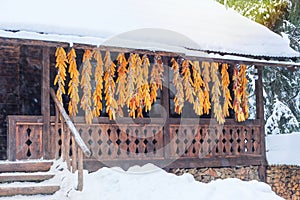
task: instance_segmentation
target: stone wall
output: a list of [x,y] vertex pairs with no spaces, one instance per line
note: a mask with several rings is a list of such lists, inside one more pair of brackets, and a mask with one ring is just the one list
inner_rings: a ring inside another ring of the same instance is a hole
[[[275,193],[287,200],[300,200],[300,166],[292,166],[283,165],[279,166],[267,166],[266,177],[267,182]],[[195,179],[201,182],[207,183],[213,180],[219,179],[232,178],[238,178],[245,181],[254,180],[259,180],[258,170],[258,166],[252,166],[248,167],[236,167],[214,168],[210,168],[176,169],[172,169],[169,171],[177,175],[181,175],[184,173],[189,173],[193,175]]]

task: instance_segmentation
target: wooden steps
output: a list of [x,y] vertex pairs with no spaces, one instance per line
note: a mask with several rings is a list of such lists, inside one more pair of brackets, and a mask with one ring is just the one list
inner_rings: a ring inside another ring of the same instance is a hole
[[0,171],[1,173],[6,172],[44,172],[49,171],[53,163],[52,161],[35,161],[37,162],[31,161],[27,161],[23,162],[21,161],[18,161],[14,162],[4,162],[0,163]]
[[21,186],[17,187],[0,187],[0,197],[8,196],[21,195],[38,195],[42,194],[45,195],[49,195],[53,194],[60,189],[60,186]]
[[41,182],[50,179],[54,177],[54,174],[46,173],[41,173],[37,174],[31,173],[4,173],[0,174],[0,183],[18,182]]
[[52,178],[56,175],[55,174],[48,172],[52,166],[53,162],[49,161],[24,161],[26,162],[19,161],[14,162],[0,162],[0,197],[19,195],[49,195],[53,194],[60,189],[60,186],[47,183],[43,183],[43,182]]

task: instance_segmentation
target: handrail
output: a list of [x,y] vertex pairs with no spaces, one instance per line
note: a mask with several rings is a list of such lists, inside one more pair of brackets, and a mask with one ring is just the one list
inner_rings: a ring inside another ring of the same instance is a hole
[[82,139],[73,123],[68,115],[62,105],[57,98],[53,89],[51,87],[50,92],[50,93],[55,103],[64,119],[74,137],[76,142],[86,156],[89,157],[91,156],[91,152],[90,151]]
[[[61,117],[61,142],[62,140],[61,147],[61,156],[64,161],[66,161],[68,169],[69,171],[71,167],[71,165],[70,161],[72,160],[72,171],[74,174],[77,169],[78,171],[78,182],[77,189],[80,191],[84,190],[83,189],[83,152],[87,157],[91,157],[91,152],[87,147],[81,137],[73,123],[68,115],[65,110],[63,106],[59,101],[55,94],[54,90],[50,87],[50,93],[56,105],[57,112],[56,115],[56,131],[58,131],[57,127],[58,125],[58,115],[62,116]],[[72,140],[72,159],[70,159],[70,139]],[[67,129],[66,133],[62,132],[64,131],[64,121],[67,125]],[[70,138],[70,132],[70,130],[72,134],[72,138]]]

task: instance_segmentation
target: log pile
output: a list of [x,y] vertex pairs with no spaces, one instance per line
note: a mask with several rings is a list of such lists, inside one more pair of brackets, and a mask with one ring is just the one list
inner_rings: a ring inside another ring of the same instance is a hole
[[268,166],[267,173],[267,181],[269,185],[271,185],[273,191],[277,194],[285,199],[290,200],[300,200],[300,167],[298,166],[291,166],[283,165],[277,166],[271,165],[273,166]]
[[[266,177],[267,184],[269,184],[274,192],[278,195],[287,200],[300,200],[300,166],[292,166],[284,165],[276,166],[272,165],[267,167],[266,173]],[[238,178],[245,181],[254,180],[260,180],[258,174],[258,166],[252,166],[248,167],[235,167],[213,168],[200,168],[184,169],[180,168],[174,169],[170,169],[170,172],[177,175],[181,175],[185,173],[188,173],[194,176],[195,180],[205,183],[218,179],[233,178]]]
[[195,179],[196,180],[202,182],[207,183],[213,180],[219,179],[232,178],[238,178],[245,181],[252,180],[259,180],[258,173],[258,167],[256,166],[252,166],[248,167],[234,167],[214,168],[202,168],[182,169],[172,169],[169,171],[177,175],[181,175],[185,173],[188,173],[193,175]]

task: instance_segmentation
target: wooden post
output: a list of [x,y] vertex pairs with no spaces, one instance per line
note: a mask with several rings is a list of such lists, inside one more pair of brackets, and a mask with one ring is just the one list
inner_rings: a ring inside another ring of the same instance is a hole
[[165,148],[169,145],[170,141],[169,119],[170,118],[169,91],[169,74],[168,57],[163,57],[162,59],[163,61],[164,71],[163,90],[162,88],[161,103],[162,105],[165,109],[167,114],[165,123],[164,125],[163,142],[164,148],[163,146],[164,152],[164,156],[165,158],[169,158],[170,152],[169,153],[169,148]]
[[261,66],[256,66],[258,79],[255,81],[256,99],[256,115],[258,120],[259,118],[260,122],[260,142],[261,156],[263,157],[263,161],[259,167],[259,176],[261,180],[261,181],[266,182],[266,168],[267,162],[266,158],[265,139],[265,131],[264,112],[264,108],[263,89],[263,84],[262,75],[263,67]]
[[74,136],[72,136],[72,174],[73,172],[74,174],[77,169],[77,147],[76,142]]
[[16,159],[16,121],[11,119],[10,115],[9,117],[8,115],[8,123],[9,127],[8,128],[8,132],[7,147],[9,148],[8,151],[8,160],[13,161],[17,160]]
[[64,125],[64,121],[61,115],[60,114],[61,124],[61,156],[63,161],[65,161],[66,157],[65,159],[65,152],[66,154],[65,149],[66,145],[65,144],[65,140]]
[[59,157],[59,149],[58,140],[55,138],[58,138],[59,134],[58,136],[58,130],[59,130],[58,126],[59,120],[59,111],[56,105],[55,107],[55,114],[56,112],[55,119],[55,134],[54,132],[55,136],[54,138],[55,140],[55,159],[59,159],[60,155]]
[[54,149],[51,148],[50,125],[50,74],[50,66],[49,49],[48,47],[44,47],[42,53],[42,81],[41,102],[41,112],[43,116],[43,136],[42,141],[43,151],[43,155],[44,159],[54,159],[52,158],[51,157],[52,153],[50,152]]
[[80,148],[79,146],[78,148],[78,185],[77,189],[80,191],[84,190],[83,189],[83,154],[81,149]]
[[70,132],[69,128],[67,128],[66,133],[65,149],[65,155],[67,167],[70,172],[70,167],[71,169],[70,164],[71,166],[70,159]]

